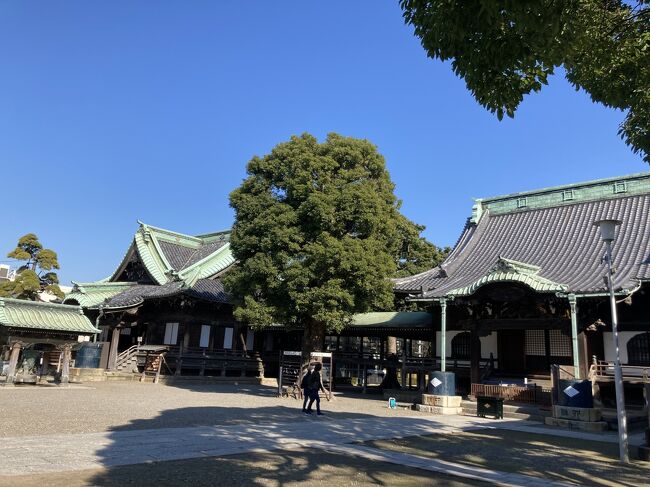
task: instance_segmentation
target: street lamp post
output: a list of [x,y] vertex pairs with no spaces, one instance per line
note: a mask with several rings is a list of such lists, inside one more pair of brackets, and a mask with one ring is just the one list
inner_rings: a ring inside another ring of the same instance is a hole
[[618,324],[616,304],[613,281],[612,258],[612,246],[615,239],[616,227],[622,223],[618,220],[604,219],[593,223],[600,228],[601,235],[601,239],[605,242],[606,250],[605,260],[607,264],[607,283],[609,290],[612,327],[612,336],[614,344],[615,354],[614,370],[615,374],[615,388],[617,412],[620,462],[629,464],[628,444],[623,382],[619,348]]

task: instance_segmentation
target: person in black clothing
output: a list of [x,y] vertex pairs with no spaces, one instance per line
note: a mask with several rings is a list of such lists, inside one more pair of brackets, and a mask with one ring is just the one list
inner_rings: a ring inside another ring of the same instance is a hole
[[300,386],[303,391],[303,399],[302,412],[307,414],[307,408],[306,410],[307,403],[311,395],[309,387],[310,378],[313,371],[310,366],[303,377]]
[[309,404],[307,408],[307,414],[311,414],[313,402],[316,401],[317,415],[323,415],[320,409],[320,400],[319,393],[321,390],[327,394],[327,392],[323,386],[321,372],[322,368],[322,364],[320,362],[315,364],[314,370],[311,374],[308,383],[308,387],[310,395],[310,399]]

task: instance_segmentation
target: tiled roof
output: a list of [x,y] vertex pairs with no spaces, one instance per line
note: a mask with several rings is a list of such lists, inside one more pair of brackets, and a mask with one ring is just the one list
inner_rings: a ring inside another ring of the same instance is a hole
[[88,318],[84,315],[80,306],[72,306],[60,304],[43,303],[5,298],[0,298],[0,325],[5,327],[78,333],[79,334],[93,334],[101,331],[94,327]]
[[597,228],[592,224],[597,220],[608,218],[622,220],[613,249],[616,271],[614,282],[616,290],[631,290],[650,277],[650,173],[553,188],[478,201],[472,218],[468,222],[455,248],[442,265],[418,275],[394,280],[395,291],[411,293],[418,299],[471,294],[484,284],[497,281],[513,281],[523,283],[540,292],[566,292],[584,294],[606,292],[603,275],[606,271],[601,261],[605,249]]
[[75,283],[71,292],[67,293],[63,301],[64,304],[77,304],[85,308],[92,308],[96,307],[114,296],[123,292],[136,284],[127,282],[115,282],[101,281],[94,283]]
[[[196,236],[191,236],[154,227],[140,222],[140,227],[136,232],[133,242],[120,265],[110,278],[94,283],[80,283],[75,285],[71,293],[66,295],[65,302],[79,303],[85,308],[123,308],[137,306],[147,300],[183,294],[199,299],[220,303],[230,303],[230,297],[225,291],[217,276],[236,261],[230,250],[229,232],[225,231]],[[148,274],[156,284],[143,284],[119,281],[125,268],[134,259],[139,259]]]
[[197,248],[192,248],[170,242],[160,241],[160,246],[168,261],[174,270],[180,271],[202,260],[218,250],[228,243],[224,241],[209,242],[202,244]]
[[120,264],[109,280],[116,281],[128,263],[135,257],[141,261],[153,281],[158,284],[162,285],[179,279],[184,280],[190,275],[189,286],[198,279],[211,277],[234,262],[230,252],[229,243],[230,235],[229,230],[196,236],[192,236],[156,227],[139,222],[140,226],[136,232],[131,246]]
[[230,303],[230,296],[226,293],[220,280],[216,279],[200,279],[191,287],[187,287],[183,281],[175,281],[162,285],[136,285],[105,301],[102,306],[106,309],[111,309],[128,308],[137,306],[150,299],[161,299],[181,295],[185,295],[211,302],[222,303]]

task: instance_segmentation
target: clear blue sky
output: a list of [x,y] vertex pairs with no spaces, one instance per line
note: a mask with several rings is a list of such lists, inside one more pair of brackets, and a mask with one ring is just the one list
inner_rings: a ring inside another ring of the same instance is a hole
[[514,119],[501,122],[478,105],[448,65],[428,59],[409,27],[403,24],[397,1],[264,2],[260,1],[129,1],[93,2],[81,1],[0,3],[0,180],[2,184],[2,225],[0,233],[0,262],[23,233],[34,232],[60,256],[62,282],[99,280],[111,273],[126,251],[138,220],[191,234],[227,228],[233,223],[227,195],[244,178],[246,162],[254,155],[262,155],[293,134],[309,132],[322,139],[329,131],[371,140],[385,156],[406,216],[427,226],[425,237],[439,245],[453,245],[471,211],[472,197],[481,197],[648,170],[615,134],[623,114],[592,104],[586,94],[576,92],[559,76],[542,92],[526,99]]

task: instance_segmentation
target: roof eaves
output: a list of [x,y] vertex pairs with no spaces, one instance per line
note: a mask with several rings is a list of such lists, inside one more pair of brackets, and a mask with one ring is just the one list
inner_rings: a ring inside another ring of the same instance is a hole
[[137,250],[140,257],[147,270],[156,283],[162,285],[169,281],[166,272],[172,270],[168,263],[160,257],[162,253],[157,245],[152,242],[151,234],[146,232],[146,226],[144,226],[135,234],[135,241]]

